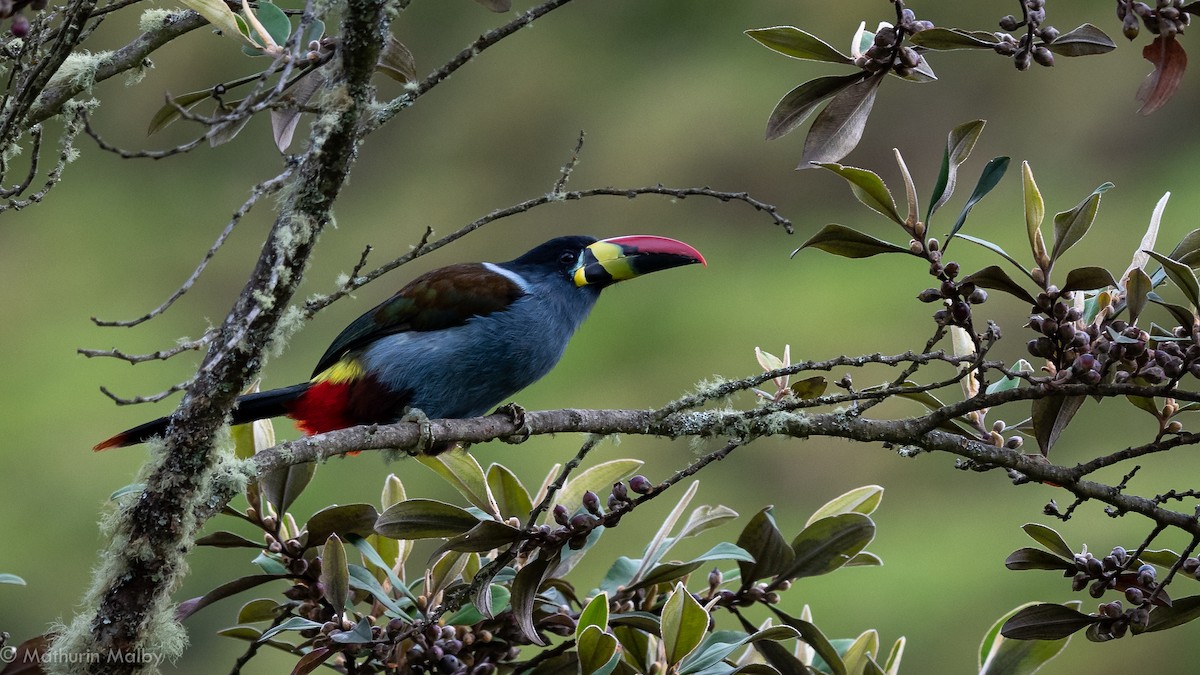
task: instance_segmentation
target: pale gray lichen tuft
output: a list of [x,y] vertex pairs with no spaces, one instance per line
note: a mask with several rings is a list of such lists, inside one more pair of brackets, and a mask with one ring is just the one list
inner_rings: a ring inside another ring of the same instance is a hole
[[112,51],[102,51],[93,53],[84,50],[70,53],[45,87],[49,89],[65,85],[70,85],[85,90],[89,90],[95,82],[95,74],[98,68],[109,60],[112,55]]
[[177,10],[171,10],[159,8],[152,8],[144,11],[139,18],[138,30],[144,33],[148,33],[156,31],[164,27],[167,21],[178,15]]

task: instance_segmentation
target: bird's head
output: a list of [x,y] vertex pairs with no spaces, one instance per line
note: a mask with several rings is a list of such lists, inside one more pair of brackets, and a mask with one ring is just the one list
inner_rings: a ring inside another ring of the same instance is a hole
[[535,248],[505,266],[516,270],[552,267],[556,272],[579,288],[586,287],[597,291],[614,283],[653,272],[696,263],[707,265],[702,255],[688,244],[669,238],[650,235],[627,235],[600,240],[585,236],[571,236],[555,238]]

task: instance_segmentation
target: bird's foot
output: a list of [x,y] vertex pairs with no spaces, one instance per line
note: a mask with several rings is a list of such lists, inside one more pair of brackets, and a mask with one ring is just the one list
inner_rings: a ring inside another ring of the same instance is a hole
[[513,401],[498,408],[494,414],[504,414],[509,416],[516,427],[516,431],[512,434],[501,438],[500,440],[506,443],[513,444],[519,444],[525,442],[531,436],[531,429],[527,423],[526,418],[526,409]]
[[422,410],[413,408],[408,410],[404,416],[398,421],[403,422],[410,422],[418,425],[418,440],[416,446],[410,450],[410,455],[420,455],[437,454],[434,445],[432,430],[432,425],[429,418]]

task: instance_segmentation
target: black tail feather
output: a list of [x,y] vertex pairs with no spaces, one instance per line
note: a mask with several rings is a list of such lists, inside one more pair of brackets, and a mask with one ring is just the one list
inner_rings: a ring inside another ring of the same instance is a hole
[[[239,397],[231,416],[231,424],[242,424],[262,419],[286,415],[289,411],[288,404],[301,396],[311,385],[306,382],[288,387],[250,394]],[[145,442],[154,436],[161,435],[166,429],[169,417],[161,417],[122,432],[94,446],[94,452],[115,447],[124,447]]]

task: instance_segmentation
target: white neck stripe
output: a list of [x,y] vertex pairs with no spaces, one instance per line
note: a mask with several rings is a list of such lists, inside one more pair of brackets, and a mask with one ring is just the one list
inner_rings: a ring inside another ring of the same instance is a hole
[[529,283],[522,277],[518,274],[493,263],[483,261],[482,265],[490,271],[505,277],[514,283],[524,292],[528,293],[530,289]]

